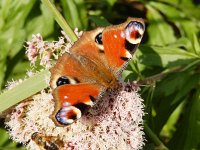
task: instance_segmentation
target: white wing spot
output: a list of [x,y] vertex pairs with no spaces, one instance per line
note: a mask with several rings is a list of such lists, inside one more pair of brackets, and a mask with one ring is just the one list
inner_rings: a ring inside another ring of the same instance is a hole
[[132,56],[127,50],[126,52],[126,57],[130,59],[132,58]]
[[72,105],[68,102],[64,102],[63,105],[63,107],[66,107]]
[[124,38],[125,38],[125,33],[122,31],[120,34],[121,37]]
[[64,96],[64,99],[68,99],[68,96]]

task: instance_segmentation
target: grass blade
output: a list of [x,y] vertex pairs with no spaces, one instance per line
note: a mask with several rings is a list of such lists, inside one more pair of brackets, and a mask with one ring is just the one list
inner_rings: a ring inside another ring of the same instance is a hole
[[73,31],[63,17],[58,11],[52,3],[48,0],[41,0],[44,4],[47,8],[48,6],[48,8],[54,16],[55,19],[60,26],[69,37],[74,43],[77,39],[78,39],[74,32]]
[[0,112],[2,112],[9,108],[10,107],[14,105],[22,100],[23,100],[29,97],[38,92],[42,89],[47,88],[45,87],[49,86],[49,85],[47,81],[50,77],[50,75],[49,70],[45,70],[41,72],[36,74],[33,76],[27,79],[20,84],[13,88],[13,89],[5,91],[5,92],[0,95]]

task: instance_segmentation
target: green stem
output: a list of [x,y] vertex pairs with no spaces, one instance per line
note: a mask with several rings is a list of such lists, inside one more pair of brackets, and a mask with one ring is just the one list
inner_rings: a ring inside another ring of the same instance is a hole
[[145,122],[144,124],[144,128],[145,132],[154,143],[156,144],[157,148],[157,149],[162,150],[168,150],[168,149],[160,140],[157,136],[149,127]]
[[60,26],[69,37],[72,41],[73,42],[77,41],[77,39],[78,39],[76,35],[70,27],[63,17],[58,11],[55,7],[50,1],[51,0],[41,0],[46,7],[48,7],[48,8],[54,16],[55,19]]
[[171,70],[165,70],[165,71],[160,73],[146,78],[142,80],[139,80],[137,83],[137,84],[142,85],[150,85],[155,82],[160,80],[167,76],[168,74],[173,73],[182,72],[183,67],[179,67]]
[[174,69],[168,70],[170,69],[163,71],[165,72],[162,72],[158,74],[148,77],[142,80],[139,80],[137,83],[137,84],[142,85],[147,84],[145,85],[150,85],[155,82],[160,80],[167,76],[168,74],[182,72],[187,70],[197,64],[200,63],[200,60],[198,59],[191,63],[186,66],[182,67],[183,66],[179,67],[178,67]]

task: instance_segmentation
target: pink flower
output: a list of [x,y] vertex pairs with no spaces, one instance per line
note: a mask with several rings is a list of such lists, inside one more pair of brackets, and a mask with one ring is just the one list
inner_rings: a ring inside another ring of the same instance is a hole
[[[33,35],[31,40],[25,43],[27,44],[26,49],[26,53],[28,58],[31,63],[32,64],[34,65],[38,59],[40,61],[40,65],[45,67],[46,68],[50,68],[51,66],[51,59],[59,59],[57,58],[63,54],[63,53],[68,52],[71,47],[73,43],[70,41],[68,36],[62,31],[63,36],[59,37],[59,40],[57,41],[50,42],[44,41],[41,35],[39,34]],[[75,32],[79,38],[82,34],[82,32],[78,32],[78,29],[76,29]],[[64,41],[66,40],[67,42]]]
[[28,47],[27,45],[26,50],[27,48],[26,53],[28,57],[28,58],[31,62],[33,64],[36,62],[38,54],[39,54],[39,49],[42,49],[44,47],[44,43],[42,39],[42,36],[39,34],[34,35],[32,36],[32,40],[28,42],[27,43]]
[[[14,114],[11,117],[13,121],[15,117],[21,121],[17,123],[9,120],[11,121],[6,122],[10,129],[10,134],[14,140],[24,142],[30,141],[27,146],[31,149],[40,149],[36,143],[31,139],[31,135],[36,132],[40,133],[46,137],[51,136],[59,138],[64,142],[64,147],[60,147],[60,149],[73,149],[77,150],[92,149],[92,150],[99,149],[108,149],[133,150],[137,150],[141,149],[144,144],[144,140],[143,125],[142,127],[144,112],[143,113],[144,106],[142,100],[137,92],[138,88],[137,85],[128,83],[129,84],[120,83],[118,88],[114,90],[109,92],[99,100],[95,106],[89,109],[87,113],[74,123],[68,126],[64,127],[57,127],[49,117],[54,109],[54,103],[50,94],[43,92],[39,94],[32,97],[33,100],[30,102],[26,112],[25,111],[22,119]],[[15,128],[16,124],[17,124],[18,128]],[[23,126],[23,129],[18,127]],[[16,134],[19,132],[22,134]]]

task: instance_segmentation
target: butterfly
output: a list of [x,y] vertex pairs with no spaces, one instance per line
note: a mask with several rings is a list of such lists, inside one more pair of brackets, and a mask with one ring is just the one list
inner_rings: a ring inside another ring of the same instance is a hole
[[75,43],[69,51],[69,52],[62,55],[58,60],[54,67],[50,69],[51,74],[50,85],[52,89],[52,94],[55,101],[55,107],[54,111],[51,116],[56,126],[65,126],[70,124],[74,122],[81,117],[84,112],[97,101],[106,90],[114,88],[118,82],[119,75],[124,68],[126,67],[128,62],[132,57],[137,48],[140,43],[144,33],[145,29],[145,25],[143,19],[139,18],[128,18],[127,21],[121,24],[105,27],[99,27],[93,30],[84,32],[82,36]]
[[46,136],[40,133],[36,132],[34,132],[31,136],[31,138],[37,145],[43,149],[50,150],[59,150],[59,149],[64,147],[64,142],[61,140],[56,136]]

